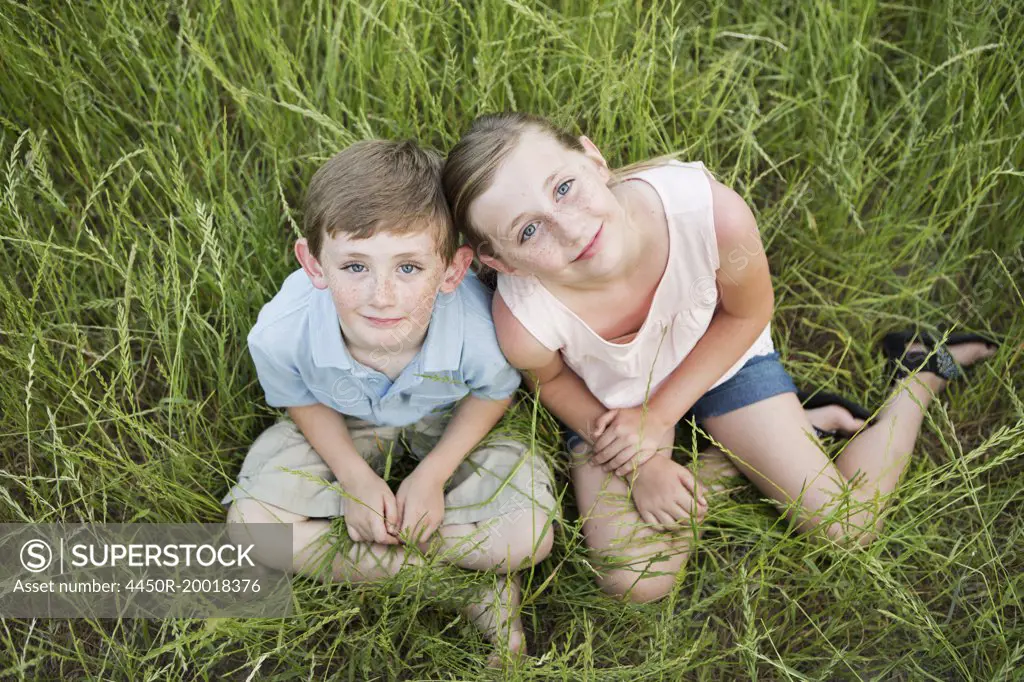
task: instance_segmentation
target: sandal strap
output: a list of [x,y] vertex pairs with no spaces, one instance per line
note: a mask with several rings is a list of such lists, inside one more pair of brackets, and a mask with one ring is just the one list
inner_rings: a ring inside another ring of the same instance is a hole
[[927,371],[935,374],[947,381],[963,376],[963,372],[958,364],[949,352],[944,346],[938,346],[932,351],[923,351],[919,350],[907,352],[902,359],[896,358],[891,359],[895,365],[894,380],[904,378],[914,371]]

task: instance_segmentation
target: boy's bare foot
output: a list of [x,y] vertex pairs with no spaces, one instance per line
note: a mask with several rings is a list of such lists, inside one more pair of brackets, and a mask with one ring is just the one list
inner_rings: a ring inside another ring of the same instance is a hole
[[464,613],[469,619],[494,645],[497,650],[488,658],[488,665],[492,667],[500,666],[507,653],[515,657],[527,654],[526,648],[525,635],[519,615],[520,597],[521,591],[517,577],[498,574],[494,586],[485,588],[477,597],[477,601],[470,604],[464,608]]

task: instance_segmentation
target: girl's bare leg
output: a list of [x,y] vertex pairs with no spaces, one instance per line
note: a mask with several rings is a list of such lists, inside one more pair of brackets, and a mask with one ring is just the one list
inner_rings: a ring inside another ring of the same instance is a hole
[[[924,412],[934,395],[945,387],[946,382],[932,373],[920,372],[895,388],[873,424],[849,441],[834,465],[822,451],[807,417],[794,393],[783,394],[706,421],[708,430],[729,452],[738,468],[766,494],[778,502],[805,530],[823,525],[832,538],[868,542],[874,537],[881,523],[885,499],[894,489],[908,461],[921,427]],[[961,366],[968,366],[995,353],[982,343],[965,343],[947,347],[949,351]]]
[[[700,452],[695,473],[698,479],[712,493],[724,489],[728,478],[739,476],[740,472],[724,451],[712,444]],[[809,421],[816,429],[826,432],[839,432],[851,435],[865,426],[864,420],[856,418],[846,409],[839,405],[829,405],[811,409],[803,408]]]

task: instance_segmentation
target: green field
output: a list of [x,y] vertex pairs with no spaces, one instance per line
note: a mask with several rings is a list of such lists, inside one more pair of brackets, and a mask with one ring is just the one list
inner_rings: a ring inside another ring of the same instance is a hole
[[[775,342],[797,383],[834,389],[876,408],[886,392],[877,340],[889,329],[947,323],[997,336],[1003,348],[930,407],[921,440],[882,535],[870,548],[842,549],[794,533],[752,487],[711,509],[697,553],[670,599],[643,607],[612,602],[595,585],[569,499],[553,554],[525,578],[524,618],[534,659],[499,673],[483,668],[489,647],[456,612],[432,605],[414,575],[385,589],[295,583],[295,617],[281,620],[0,620],[0,679],[138,680],[617,679],[1024,680],[1024,220],[1024,5],[1014,0],[695,2],[552,1],[234,2],[101,2],[4,2],[0,16],[0,522],[213,522],[250,442],[275,416],[265,404],[244,340],[259,310],[296,265],[291,254],[304,185],[320,162],[355,139],[411,137],[446,151],[477,114],[512,108],[541,113],[595,140],[614,166],[673,151],[705,165],[752,203],[768,251],[776,290]],[[537,430],[537,446],[567,477],[555,433],[545,418]],[[513,428],[533,429],[528,397],[508,417]]]

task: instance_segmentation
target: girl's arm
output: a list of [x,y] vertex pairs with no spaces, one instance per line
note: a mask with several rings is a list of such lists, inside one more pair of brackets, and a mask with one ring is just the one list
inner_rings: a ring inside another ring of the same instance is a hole
[[720,265],[715,279],[720,293],[720,303],[707,330],[688,355],[666,379],[649,401],[648,409],[654,412],[663,423],[673,424],[681,418],[704,393],[750,348],[769,322],[773,313],[774,297],[767,260],[754,217],[748,206],[735,191],[711,179],[714,222]]
[[607,411],[603,404],[593,395],[580,377],[570,368],[564,365],[560,351],[547,349],[518,321],[504,302],[500,294],[495,292],[492,303],[492,315],[499,344],[509,363],[521,371],[527,386],[533,391],[539,390],[540,402],[567,426],[591,444],[596,440],[593,434],[597,419]]

